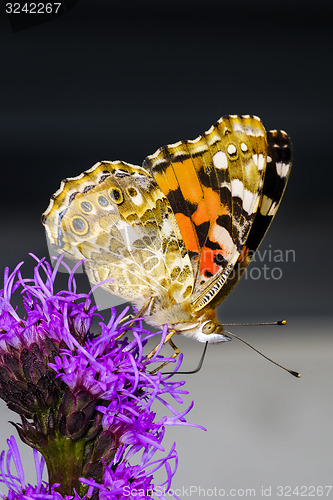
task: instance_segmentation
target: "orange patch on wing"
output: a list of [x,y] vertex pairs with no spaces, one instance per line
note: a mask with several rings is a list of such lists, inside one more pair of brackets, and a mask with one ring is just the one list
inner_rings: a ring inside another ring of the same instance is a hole
[[160,188],[162,192],[166,195],[168,194],[170,190],[175,190],[179,187],[178,182],[173,169],[171,165],[162,173],[156,173],[155,175],[155,179]]
[[198,225],[208,221],[214,222],[220,216],[228,213],[228,208],[226,204],[221,204],[219,193],[218,193],[211,188],[203,187],[204,197],[199,203],[197,210],[193,214],[192,218],[196,225]]
[[[219,215],[223,215],[223,214],[228,212],[226,212],[226,206],[221,204],[219,193],[215,191],[211,188],[204,187],[204,196],[208,209],[210,215],[210,219],[211,221],[215,221]],[[223,206],[222,212],[221,214],[221,209]]]
[[221,250],[213,250],[206,247],[204,247],[201,254],[200,265],[200,274],[206,276],[206,272],[210,273],[209,274],[214,276],[220,270],[220,266],[214,262],[214,257],[219,254],[223,255]]
[[204,199],[203,199],[199,202],[197,210],[193,213],[192,218],[192,219],[196,225],[199,225],[210,220],[210,216],[208,212],[206,203]]
[[181,162],[177,162],[173,163],[173,166],[180,188],[185,199],[186,200],[192,203],[198,203],[200,199],[202,199],[203,195],[201,186],[195,169],[191,157]]
[[184,241],[185,246],[187,250],[195,252],[199,252],[197,236],[195,232],[190,218],[185,215],[181,213],[175,213],[175,217],[180,231]]

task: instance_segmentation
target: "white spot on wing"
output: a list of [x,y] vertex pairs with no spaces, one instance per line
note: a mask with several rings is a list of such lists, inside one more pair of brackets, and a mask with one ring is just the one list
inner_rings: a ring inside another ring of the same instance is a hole
[[217,224],[214,224],[210,233],[210,237],[212,241],[218,243],[221,247],[223,251],[223,256],[228,259],[229,256],[232,255],[235,249],[235,245],[228,230],[225,228]]
[[289,164],[287,163],[277,162],[276,165],[277,174],[282,178],[286,177],[287,173],[288,175],[289,168]]
[[258,169],[259,171],[263,170],[263,169],[265,165],[265,160],[263,154],[260,153],[258,159]]
[[243,209],[250,215],[252,212],[253,206],[253,202],[255,198],[255,194],[250,191],[251,190],[245,189],[244,188],[243,201]]
[[227,157],[225,153],[221,151],[218,151],[213,157],[213,161],[216,168],[221,169],[227,169],[228,165],[228,162]]
[[247,152],[248,150],[248,149],[247,145],[243,142],[241,144],[241,149],[243,152]]
[[137,206],[141,206],[143,202],[143,198],[141,194],[142,193],[136,192],[138,193],[134,196],[131,196],[131,201]]
[[227,152],[231,155],[235,154],[237,150],[234,144],[229,144],[228,149],[227,147]]
[[243,182],[238,179],[234,179],[231,181],[232,195],[233,196],[239,196],[237,197],[243,198],[244,186]]
[[253,155],[253,160],[256,166],[258,166],[258,155],[256,154]]
[[235,122],[233,126],[233,130],[236,132],[244,133],[243,132],[243,128],[241,124],[236,122]]
[[255,134],[253,128],[251,126],[247,125],[245,128],[246,134],[252,136],[256,135]]

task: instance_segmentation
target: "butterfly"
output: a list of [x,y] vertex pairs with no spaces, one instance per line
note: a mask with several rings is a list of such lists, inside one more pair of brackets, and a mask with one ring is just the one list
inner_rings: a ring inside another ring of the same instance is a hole
[[220,119],[202,135],[193,140],[181,141],[161,148],[144,160],[142,167],[119,161],[102,161],[77,177],[65,179],[58,190],[51,198],[50,205],[41,217],[50,243],[67,256],[78,260],[85,259],[84,268],[92,285],[103,282],[102,287],[141,309],[149,304],[145,318],[148,323],[156,327],[166,324],[176,332],[199,341],[211,343],[228,340],[216,316],[216,308],[227,296],[242,276],[274,217],[284,192],[290,171],[292,158],[291,143],[287,134],[281,130],[266,131],[259,118],[248,115],[230,115]]

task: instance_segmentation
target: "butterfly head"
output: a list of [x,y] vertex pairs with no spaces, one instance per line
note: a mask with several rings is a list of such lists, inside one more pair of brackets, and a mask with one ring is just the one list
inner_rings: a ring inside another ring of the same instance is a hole
[[203,314],[192,321],[187,323],[179,323],[173,326],[177,333],[194,339],[201,342],[215,343],[220,342],[232,340],[229,337],[223,334],[223,327],[217,319],[214,311],[203,312]]

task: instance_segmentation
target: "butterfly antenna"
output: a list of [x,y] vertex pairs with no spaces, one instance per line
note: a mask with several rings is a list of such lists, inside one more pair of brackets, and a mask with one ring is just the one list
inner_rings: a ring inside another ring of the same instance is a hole
[[261,352],[253,346],[235,334],[229,331],[225,330],[226,333],[237,339],[242,342],[256,352],[269,361],[286,371],[292,375],[297,378],[300,378],[300,373],[289,369],[276,362]]
[[265,322],[245,323],[234,323],[226,324],[228,323],[223,323],[223,326],[265,326],[276,325],[283,326],[287,324],[287,321],[285,320],[278,320],[280,321],[270,322]]
[[[204,349],[202,354],[198,365],[194,370],[188,371],[177,371],[176,374],[186,375],[189,374],[194,374],[198,372],[199,372],[202,367],[203,363],[206,353],[208,345],[208,341],[207,343],[206,341]],[[163,372],[162,375],[167,375],[172,374],[175,372]]]

